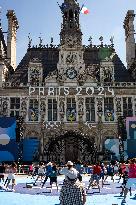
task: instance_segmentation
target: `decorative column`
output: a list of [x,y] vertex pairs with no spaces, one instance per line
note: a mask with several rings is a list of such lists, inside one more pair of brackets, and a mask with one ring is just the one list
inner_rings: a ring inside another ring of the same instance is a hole
[[25,122],[26,121],[27,111],[27,104],[28,98],[27,97],[23,97],[19,100],[21,100],[20,113],[20,114],[23,118]]
[[118,120],[118,117],[122,115],[122,110],[121,106],[122,98],[121,97],[117,97],[115,98],[116,112],[116,117]]
[[46,111],[46,97],[42,98],[41,96],[40,103],[40,116],[41,122],[44,122],[45,121]]
[[97,127],[98,131],[97,142],[97,146],[100,152],[101,150],[102,152],[102,130],[103,126],[102,123],[103,109],[103,98],[97,98],[97,112],[98,122]]
[[80,128],[83,123],[84,109],[84,98],[82,97],[78,97],[78,114],[79,126],[79,130]]
[[65,113],[65,97],[60,97],[59,100],[59,119],[63,124]]
[[45,127],[45,123],[43,122],[42,121],[40,125],[41,129],[41,133],[40,146],[41,144],[40,149],[40,160],[43,160],[44,162],[44,139]]

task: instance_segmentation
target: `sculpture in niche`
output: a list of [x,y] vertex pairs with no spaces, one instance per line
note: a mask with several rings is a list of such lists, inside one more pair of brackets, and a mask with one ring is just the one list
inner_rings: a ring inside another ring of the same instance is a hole
[[104,77],[103,75],[104,81],[105,82],[111,82],[112,80],[112,76],[110,68],[105,68],[103,72],[104,72]]
[[44,121],[46,112],[46,104],[45,100],[47,99],[41,99],[40,105],[40,109],[41,121]]
[[63,121],[64,119],[65,105],[65,98],[63,97],[61,97],[59,103],[59,107],[60,111],[59,109],[60,113],[59,111],[60,115],[60,120]]
[[121,105],[121,98],[117,97],[119,98],[115,98],[116,106],[116,113],[118,113],[122,112]]
[[4,116],[8,116],[8,103],[9,99],[7,98],[3,98],[2,108],[3,110],[3,114]]
[[97,112],[98,116],[101,115],[102,115],[103,111],[103,103],[102,98],[97,98]]
[[60,107],[60,112],[64,112],[64,105],[65,99],[64,98],[60,98],[59,109]]
[[78,112],[83,112],[84,110],[84,98],[78,98]]
[[21,104],[21,115],[25,120],[27,113],[27,102],[25,102],[29,99],[25,98],[22,98],[21,101],[22,101]]

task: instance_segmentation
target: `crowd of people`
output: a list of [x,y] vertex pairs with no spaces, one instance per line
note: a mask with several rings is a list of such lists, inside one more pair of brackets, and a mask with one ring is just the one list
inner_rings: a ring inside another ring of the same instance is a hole
[[[129,162],[125,163],[113,162],[115,163],[99,163],[99,162],[95,164],[90,166],[91,174],[88,187],[85,187],[82,181],[82,174],[85,174],[87,172],[86,165],[85,168],[79,160],[75,165],[70,160],[63,166],[59,167],[54,163],[50,162],[46,164],[42,162],[38,164],[32,163],[34,164],[29,165],[28,178],[29,176],[35,180],[32,186],[37,186],[37,182],[41,179],[41,188],[46,187],[46,183],[48,179],[50,180],[51,190],[52,192],[52,186],[54,182],[56,186],[58,192],[58,183],[57,181],[58,175],[65,175],[65,180],[64,178],[63,184],[60,191],[60,205],[67,204],[67,205],[72,204],[77,205],[81,204],[81,205],[85,204],[86,200],[86,196],[89,191],[93,186],[97,186],[100,193],[104,184],[108,177],[110,177],[114,184],[114,176],[118,176],[118,184],[122,178],[123,179],[122,188],[120,196],[124,196],[122,202],[126,203],[125,202],[128,191],[132,195],[131,189],[134,185],[136,189],[136,160],[132,158]],[[10,166],[3,163],[0,166],[0,183],[4,185],[0,187],[8,191],[10,182],[11,182],[12,186],[12,191],[14,191],[15,181],[15,176],[18,172],[17,165],[13,162]],[[5,180],[5,172],[7,177]],[[100,184],[100,179],[101,181],[101,187]]]

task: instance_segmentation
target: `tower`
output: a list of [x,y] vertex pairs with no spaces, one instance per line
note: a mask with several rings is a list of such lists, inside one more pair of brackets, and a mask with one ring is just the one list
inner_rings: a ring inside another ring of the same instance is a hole
[[0,26],[0,87],[2,87],[2,82],[5,81],[4,77],[6,76],[4,76],[7,70],[5,63],[6,53],[6,46],[3,33],[1,26],[1,23]]
[[14,70],[16,69],[16,33],[18,28],[19,28],[17,19],[15,14],[13,10],[8,10],[7,14],[8,22],[8,28],[7,43],[7,57],[10,63]]
[[126,46],[126,56],[127,68],[129,69],[131,65],[133,62],[133,61],[136,57],[135,52],[136,48],[134,34],[135,33],[134,26],[134,16],[135,18],[134,10],[128,10],[127,14],[124,21],[125,36]]
[[57,66],[58,72],[58,80],[62,82],[66,82],[77,81],[78,77],[79,74],[85,69],[85,65],[83,59],[83,54],[82,37],[82,33],[80,27],[79,21],[80,7],[76,0],[64,0],[64,3],[60,7],[63,17],[63,22],[61,27],[60,38],[60,42],[59,61]]
[[77,45],[81,45],[82,43],[82,33],[80,29],[79,19],[80,9],[79,4],[74,0],[64,0],[64,2],[61,7],[61,9],[63,16],[63,22],[61,31],[60,36],[60,41],[61,45],[65,45],[64,44],[70,47],[76,46]]

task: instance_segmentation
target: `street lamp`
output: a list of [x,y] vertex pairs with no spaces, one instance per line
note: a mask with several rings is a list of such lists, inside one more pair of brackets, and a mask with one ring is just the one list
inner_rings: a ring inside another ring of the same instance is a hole
[[124,161],[124,143],[120,135],[119,137],[119,151],[120,157],[120,161]]
[[44,160],[44,133],[45,127],[45,123],[44,120],[41,124],[41,135],[42,133],[41,142],[41,149],[40,156],[42,159],[43,162]]
[[97,113],[98,117],[98,127],[97,125],[98,131],[98,140],[99,144],[98,142],[99,150],[100,151],[102,151],[102,118],[103,112],[102,111],[98,111]]

